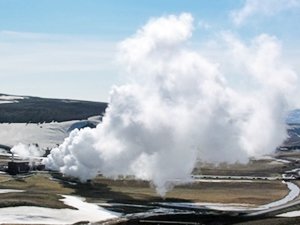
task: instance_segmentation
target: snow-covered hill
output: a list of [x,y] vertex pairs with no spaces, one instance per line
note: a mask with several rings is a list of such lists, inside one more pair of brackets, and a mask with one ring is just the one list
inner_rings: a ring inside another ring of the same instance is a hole
[[[104,113],[108,103],[93,102],[63,99],[53,99],[24,96],[17,96],[4,94],[0,94],[0,145],[11,147],[19,143],[28,144],[38,144],[42,149],[52,148],[62,143],[64,139],[68,136],[71,131],[77,128],[80,129],[86,127],[94,127],[101,121],[101,117]],[[286,120],[288,127],[289,138],[281,146],[290,148],[293,146],[300,146],[300,109],[297,109],[290,112]]]
[[87,127],[95,127],[101,120],[107,106],[107,103],[74,100],[60,99],[52,99],[24,96],[19,96],[0,94],[0,145],[11,147],[19,143],[28,144],[38,144],[41,148],[45,149],[54,147],[62,143],[72,130]]
[[291,111],[288,115],[286,121],[287,124],[292,124],[290,125],[296,124],[300,125],[300,109],[298,109]]
[[68,137],[70,132],[75,129],[80,129],[86,127],[95,127],[100,121],[101,117],[93,117],[86,120],[77,120],[62,122],[40,123],[39,124],[33,123],[0,123],[0,144],[10,147],[20,143],[27,144],[38,144],[39,147],[45,149],[54,147],[62,143],[65,138]]
[[0,104],[16,103],[18,103],[20,99],[23,99],[27,97],[19,96],[15,96],[0,94]]

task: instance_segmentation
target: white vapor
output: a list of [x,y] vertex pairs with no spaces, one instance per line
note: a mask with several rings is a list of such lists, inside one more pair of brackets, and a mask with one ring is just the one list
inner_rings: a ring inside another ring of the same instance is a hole
[[253,16],[258,14],[268,16],[278,13],[282,11],[294,8],[300,6],[300,1],[298,0],[246,0],[244,4],[241,9],[235,10],[231,12],[231,17],[235,25],[241,25],[249,18]]
[[33,144],[27,145],[20,143],[16,145],[10,150],[10,151],[15,154],[17,154],[20,158],[25,159],[30,159],[34,157],[42,157],[40,156],[44,155],[45,151],[44,151],[37,146]]
[[230,87],[226,79],[226,72],[221,71],[222,65],[213,62],[204,57],[198,52],[187,48],[185,44],[193,34],[193,18],[190,14],[184,13],[178,16],[172,15],[151,20],[131,37],[120,43],[119,59],[124,65],[131,79],[129,83],[112,89],[108,108],[102,122],[94,129],[87,128],[73,131],[58,148],[54,148],[44,162],[48,168],[60,171],[65,174],[78,177],[83,181],[93,178],[100,172],[106,176],[130,175],[153,182],[158,192],[163,195],[179,180],[183,182],[188,180],[197,161],[222,162],[247,162],[249,157],[261,155],[272,152],[286,137],[284,118],[289,106],[287,89],[291,89],[297,78],[295,73],[280,61],[280,44],[275,38],[265,35],[256,38],[250,46],[229,34],[224,35],[228,51],[228,64],[235,60],[242,79],[252,80],[254,85],[246,92]]

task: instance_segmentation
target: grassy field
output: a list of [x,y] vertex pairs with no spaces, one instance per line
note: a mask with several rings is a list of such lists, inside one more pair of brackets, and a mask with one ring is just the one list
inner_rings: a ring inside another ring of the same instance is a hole
[[250,163],[244,164],[237,163],[233,164],[228,164],[224,163],[217,165],[212,164],[204,163],[199,164],[193,173],[198,174],[226,176],[260,176],[264,177],[275,176],[280,176],[285,171],[294,168],[294,164],[286,164],[275,161],[271,159],[252,160],[248,162]]
[[1,194],[0,207],[19,206],[40,206],[54,208],[63,208],[67,207],[59,200],[61,198],[60,194],[69,194],[73,192],[73,190],[69,188],[65,187],[61,184],[57,182],[50,179],[52,177],[48,174],[36,174],[34,175],[21,178],[21,177],[16,179],[11,177],[9,180],[7,176],[0,175],[0,182],[3,176],[3,180],[0,183],[0,189],[16,189],[23,190],[26,192],[10,193]]
[[283,198],[288,192],[287,186],[278,181],[264,181],[242,182],[198,182],[185,185],[181,185],[168,192],[166,196],[162,197],[158,195],[153,187],[147,181],[125,180],[113,180],[102,177],[98,177],[88,184],[79,184],[74,189],[76,194],[86,197],[89,201],[100,202],[146,203],[149,202],[173,201],[190,202],[202,202],[225,203],[241,203],[258,205],[268,203]]
[[26,192],[1,194],[0,207],[27,205],[42,206],[46,207],[59,208],[65,207],[59,199],[61,194],[72,194],[84,197],[90,202],[109,202],[136,203],[145,204],[155,202],[173,201],[182,202],[204,202],[227,203],[241,203],[258,205],[268,203],[284,197],[288,192],[287,186],[278,181],[267,181],[239,182],[198,182],[185,185],[177,186],[164,197],[159,196],[149,182],[132,180],[127,179],[123,180],[112,180],[100,176],[88,183],[73,185],[69,184],[67,179],[59,180],[53,179],[51,174],[45,173],[41,173],[17,179],[8,176],[0,175],[0,189],[15,189],[24,190]]
[[[81,196],[86,198],[88,202],[115,202],[124,203],[147,204],[154,202],[174,201],[179,202],[200,202],[223,203],[238,203],[256,205],[266,204],[273,201],[283,198],[288,192],[287,186],[279,181],[257,180],[246,182],[239,181],[229,182],[194,182],[189,184],[177,186],[162,197],[157,194],[152,184],[146,181],[127,179],[114,180],[99,176],[87,183],[78,183],[75,185],[70,184],[74,179],[64,177],[58,173],[53,173],[43,172],[24,177],[12,177],[6,174],[0,174],[0,189],[17,189],[24,190],[26,192],[1,194],[0,207],[28,205],[58,208],[66,207],[60,200],[62,194],[69,194]],[[201,164],[200,172],[204,174],[223,175],[246,175],[267,176],[276,175],[280,176],[280,172],[291,165],[277,162],[267,159],[262,160],[253,160],[246,164],[236,164],[232,165],[220,164],[218,166],[207,164]],[[2,156],[0,162],[4,165],[8,159],[7,156]]]

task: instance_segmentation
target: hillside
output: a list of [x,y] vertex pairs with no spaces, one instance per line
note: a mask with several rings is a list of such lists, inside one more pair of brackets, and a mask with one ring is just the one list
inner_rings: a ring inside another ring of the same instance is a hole
[[64,139],[68,136],[70,132],[76,128],[80,129],[86,127],[95,127],[101,120],[101,115],[103,115],[107,106],[107,103],[85,101],[61,99],[54,99],[34,97],[24,96],[16,96],[4,94],[0,94],[0,145],[6,146],[10,146],[10,147],[19,143],[30,144],[35,143],[44,148],[51,148],[62,143]]
[[3,94],[0,94],[0,123],[36,123],[56,121],[58,122],[74,120],[79,120],[86,119],[89,117],[97,115],[101,115],[104,113],[108,103],[85,101],[74,100],[60,99],[55,99],[34,97],[22,96],[15,96]]
[[[75,100],[46,98],[23,96],[17,96],[4,94],[0,94],[0,144],[11,146],[20,142],[25,143],[38,143],[42,146],[47,147],[54,146],[61,143],[64,138],[68,136],[69,132],[76,128],[94,127],[101,121],[101,115],[103,115],[108,103]],[[297,109],[290,112],[286,119],[288,135],[288,137],[282,145],[281,147],[291,149],[300,147],[300,110]]]
[[300,109],[296,109],[290,112],[289,113],[286,119],[286,123],[289,125],[300,125]]

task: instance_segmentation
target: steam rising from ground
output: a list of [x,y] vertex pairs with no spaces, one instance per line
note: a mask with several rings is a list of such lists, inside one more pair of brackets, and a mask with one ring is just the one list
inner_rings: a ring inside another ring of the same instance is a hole
[[[133,175],[137,178],[152,181],[158,192],[162,195],[171,188],[176,180],[187,181],[197,161],[222,162],[247,162],[249,157],[271,153],[286,137],[284,118],[289,106],[288,98],[297,80],[296,74],[280,60],[280,44],[277,39],[264,34],[254,39],[250,45],[246,45],[230,34],[224,34],[224,42],[227,47],[227,58],[218,64],[204,57],[198,52],[187,48],[186,43],[192,35],[193,27],[193,17],[185,13],[178,16],[168,16],[151,20],[134,35],[120,43],[120,53],[119,57],[131,79],[129,83],[112,89],[108,108],[101,124],[94,129],[87,128],[73,131],[63,144],[52,150],[45,162],[48,168],[58,170],[65,174],[78,177],[83,181],[93,178],[100,172],[106,176]],[[226,71],[220,71],[225,66],[236,72],[238,79],[249,81],[248,91],[233,88],[228,84]]]
[[39,148],[38,145],[33,144],[27,145],[20,143],[16,145],[10,150],[10,151],[17,156],[22,159],[29,160],[30,165],[33,165],[35,161],[36,158],[38,158],[42,157],[45,153],[45,151]]
[[20,157],[24,159],[28,159],[34,157],[41,157],[45,152],[38,147],[39,146],[33,144],[29,145],[24,145],[26,144],[19,143],[19,144],[14,146],[10,151],[15,154],[16,154]]

